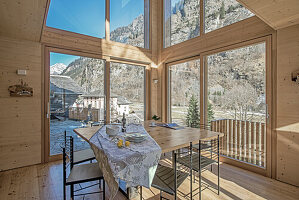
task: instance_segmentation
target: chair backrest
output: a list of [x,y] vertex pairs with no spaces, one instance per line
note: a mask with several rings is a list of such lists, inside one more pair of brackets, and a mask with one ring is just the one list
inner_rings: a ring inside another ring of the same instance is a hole
[[73,158],[73,151],[74,153],[73,146],[73,137],[71,136],[67,136],[65,131],[64,135],[65,139],[64,142],[64,146],[62,147],[63,155],[63,183],[65,187],[67,177],[66,177],[68,168],[70,170],[72,169],[74,164],[73,163],[74,159]]
[[[174,152],[174,160],[173,158],[174,166],[174,174],[175,172],[174,179],[174,186],[175,192],[174,190],[175,195],[175,199],[176,199],[178,184],[181,180],[179,179],[184,179],[187,172],[192,177],[192,161],[193,149],[192,142],[190,142],[190,144],[189,148],[185,149],[181,149],[181,151],[178,151]],[[189,157],[189,159],[186,163],[190,164],[189,165],[189,166],[183,164],[178,168],[177,166],[179,157],[181,157],[184,156]],[[192,179],[191,177],[190,180],[192,180]],[[192,183],[192,181],[191,181],[191,185]]]

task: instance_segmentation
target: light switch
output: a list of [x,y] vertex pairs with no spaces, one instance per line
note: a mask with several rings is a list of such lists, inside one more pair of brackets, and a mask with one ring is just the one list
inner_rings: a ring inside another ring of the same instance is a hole
[[26,70],[18,69],[17,72],[18,75],[26,76],[27,72]]

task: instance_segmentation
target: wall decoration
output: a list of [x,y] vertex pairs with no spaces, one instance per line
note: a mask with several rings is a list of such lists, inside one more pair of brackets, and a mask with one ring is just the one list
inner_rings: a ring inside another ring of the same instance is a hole
[[292,73],[292,81],[294,81],[298,83],[299,85],[299,70]]
[[15,97],[29,97],[33,96],[33,88],[29,87],[27,83],[23,82],[22,78],[21,80],[21,84],[20,84],[9,86],[8,91],[9,89],[10,95],[10,96]]

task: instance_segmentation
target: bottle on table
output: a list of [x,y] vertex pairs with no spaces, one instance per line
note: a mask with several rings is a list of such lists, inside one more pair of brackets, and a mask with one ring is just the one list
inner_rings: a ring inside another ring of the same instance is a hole
[[126,132],[126,122],[125,113],[123,113],[122,124],[122,132]]

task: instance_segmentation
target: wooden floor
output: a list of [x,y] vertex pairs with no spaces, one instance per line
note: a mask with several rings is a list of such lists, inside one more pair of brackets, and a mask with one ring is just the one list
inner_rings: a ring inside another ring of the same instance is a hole
[[[29,199],[62,200],[62,165],[60,161],[17,169],[4,172],[0,172],[0,200],[11,200],[20,199],[25,200]],[[259,199],[284,200],[299,199],[299,188],[282,183],[244,170],[225,164],[220,164],[220,170],[221,178],[220,182],[221,186],[221,192],[219,196],[216,194],[216,190],[212,189],[203,190],[202,199],[234,199],[238,200],[243,199]],[[214,168],[213,173],[209,171],[204,171],[203,178],[206,183],[216,186],[217,177],[214,171],[217,172],[215,165]],[[144,199],[159,199],[159,191],[152,188],[151,190],[144,188],[143,191],[143,195]],[[187,194],[189,190],[189,181],[187,180],[179,189],[183,194]],[[100,194],[94,194],[85,197],[86,200],[91,199],[102,199]],[[115,199],[120,200],[125,199],[125,198],[120,192]],[[106,186],[106,196],[108,197],[109,192]],[[187,199],[180,194],[180,199]],[[83,197],[79,197],[75,199],[83,199]],[[90,190],[97,190],[97,187]],[[199,199],[197,195],[194,199]]]

